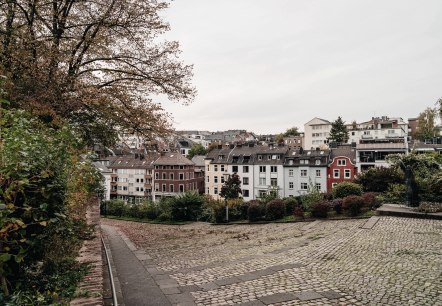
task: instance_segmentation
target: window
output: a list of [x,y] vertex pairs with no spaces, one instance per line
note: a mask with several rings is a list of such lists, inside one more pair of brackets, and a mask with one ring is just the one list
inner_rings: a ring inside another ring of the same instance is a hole
[[162,175],[162,179],[165,180],[166,180],[166,176],[167,174],[163,172]]
[[348,179],[351,178],[351,170],[347,169],[345,169],[344,172],[344,178]]
[[316,170],[316,177],[321,177],[321,170]]
[[179,180],[184,180],[184,173],[179,173]]
[[221,165],[220,167],[221,171],[224,171],[224,165]]
[[128,189],[128,187],[127,186],[123,186],[123,191],[127,191]]
[[174,186],[172,183],[169,187],[169,191],[172,192],[174,192]]
[[174,180],[174,174],[172,173],[170,173],[170,180]]
[[211,188],[207,187],[207,192],[205,193],[210,194],[210,189]]
[[308,187],[307,183],[301,183],[301,190],[307,190],[308,188]]
[[180,193],[184,192],[184,186],[185,185],[181,184],[179,186],[179,192],[182,192]]
[[248,173],[249,171],[249,166],[243,166],[243,173]]
[[315,186],[315,187],[319,192],[321,189],[321,184],[320,183],[316,183]]
[[293,189],[294,187],[294,183],[293,182],[289,182],[289,189]]
[[301,169],[301,177],[306,177],[307,175],[307,170],[303,169],[302,171]]
[[271,166],[271,171],[272,173],[276,173],[277,171],[277,166]]
[[224,176],[221,176],[221,183],[224,183],[225,181]]
[[157,182],[155,185],[155,191],[157,191],[158,193],[159,189],[159,185]]
[[218,158],[220,160],[222,160],[224,157],[224,155],[219,155]]
[[244,177],[243,180],[243,185],[248,185],[249,183],[249,178],[248,177]]
[[155,174],[155,179],[159,179],[159,174],[157,171]]
[[249,190],[245,189],[243,189],[242,192],[243,197],[249,197]]
[[294,171],[293,169],[289,169],[289,177],[293,177]]
[[334,188],[337,184],[338,183],[332,183],[332,188]]
[[258,155],[258,160],[262,160],[262,155]]
[[315,160],[315,165],[320,165],[321,164],[321,160],[320,159],[316,159],[318,160]]
[[214,176],[214,183],[218,183],[218,176]]
[[207,177],[207,181],[209,184],[210,180],[210,177],[208,175]]
[[259,185],[266,185],[266,178],[265,177],[263,178],[259,178]]
[[214,194],[218,194],[218,188],[216,187],[214,187]]
[[166,184],[162,184],[162,192],[166,192]]
[[334,169],[333,174],[333,178],[340,178],[340,170],[338,169]]
[[218,171],[218,166],[216,165],[214,165],[214,171]]
[[346,164],[346,160],[344,159],[339,159],[337,162],[338,166],[345,166]]
[[259,169],[260,174],[261,173],[265,173],[266,171],[266,166],[260,166]]
[[179,169],[184,169],[184,167],[185,166],[181,165],[180,164]]
[[278,186],[277,179],[278,178],[271,178],[271,186],[275,186],[274,187]]
[[237,173],[238,171],[238,166],[232,166],[232,172]]
[[266,196],[267,194],[266,190],[260,190],[258,191],[259,193],[259,197],[262,198]]
[[300,162],[300,164],[308,164],[308,160],[304,159],[301,159]]
[[210,165],[207,166],[207,171],[210,171]]

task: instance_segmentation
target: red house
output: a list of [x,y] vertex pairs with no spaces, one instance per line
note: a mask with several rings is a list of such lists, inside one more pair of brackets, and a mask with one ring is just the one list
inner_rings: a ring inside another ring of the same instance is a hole
[[331,148],[330,163],[327,170],[327,191],[330,192],[334,186],[341,182],[348,181],[352,181],[357,174],[356,157],[356,149],[350,145],[340,145],[336,148]]

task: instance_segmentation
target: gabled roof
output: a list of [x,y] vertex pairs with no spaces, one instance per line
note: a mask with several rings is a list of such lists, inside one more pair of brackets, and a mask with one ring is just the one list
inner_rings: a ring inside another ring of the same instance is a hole
[[154,161],[153,165],[194,165],[194,163],[179,153],[175,152],[166,152],[168,153],[164,153]]
[[[333,124],[330,121],[316,117],[312,119],[306,123],[304,124],[307,125],[314,125],[329,124]],[[316,120],[317,121],[321,121],[318,123],[311,123]]]
[[193,157],[191,161],[197,166],[202,167],[206,166],[205,165],[205,160],[206,156],[202,155],[197,155]]
[[151,169],[153,163],[158,157],[160,153],[154,152],[149,152],[146,154],[126,155],[115,157],[115,158],[108,168],[113,169]]
[[349,158],[352,162],[353,163],[355,163],[356,159],[356,152],[355,148],[350,145],[341,145],[336,148],[331,148],[331,159],[333,159],[337,157],[345,157]]

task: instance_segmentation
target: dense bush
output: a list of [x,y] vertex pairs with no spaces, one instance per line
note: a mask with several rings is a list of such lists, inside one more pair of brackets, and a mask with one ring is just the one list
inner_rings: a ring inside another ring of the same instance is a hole
[[304,210],[300,207],[295,207],[293,210],[293,216],[297,218],[301,218],[304,219]]
[[342,214],[343,206],[343,200],[341,199],[335,199],[331,201],[331,207],[336,213],[337,214]]
[[375,209],[379,207],[379,203],[377,199],[377,194],[373,192],[366,192],[362,194],[362,198],[364,199],[364,205],[367,207],[371,209]]
[[364,199],[360,196],[350,195],[352,196],[348,196],[343,199],[343,204],[342,206],[345,211],[351,216],[356,216],[360,214],[361,210],[364,205]]
[[327,218],[330,207],[329,202],[325,201],[321,202],[319,202],[312,205],[311,209],[311,213],[312,217],[319,218]]
[[255,203],[250,203],[248,209],[248,220],[251,222],[257,221],[262,220],[265,214],[265,208],[264,204],[257,202],[259,203],[253,202]]
[[307,193],[303,195],[301,195],[300,200],[301,198],[302,208],[303,208],[305,212],[311,212],[311,209],[314,204],[324,201],[323,194],[318,191],[315,187],[310,186]]
[[384,201],[390,203],[404,204],[406,201],[406,186],[403,184],[393,184],[388,187],[388,189],[384,194]]
[[363,186],[363,190],[367,192],[383,192],[387,191],[388,187],[393,184],[398,184],[404,182],[404,177],[403,173],[399,171],[394,167],[384,168],[386,167],[377,167],[375,168],[371,168],[360,173],[355,180],[355,183],[359,184]]
[[282,200],[278,199],[275,199],[267,203],[265,208],[266,210],[265,214],[267,220],[275,220],[283,218],[286,212],[286,209],[285,204]]
[[171,204],[170,213],[172,220],[179,221],[196,221],[201,215],[204,202],[204,197],[197,193],[189,192],[171,199]]
[[[20,301],[32,296],[32,303],[37,295],[44,306],[64,300],[60,297],[68,292],[63,290],[70,286],[74,287],[79,278],[74,277],[76,268],[63,270],[63,263],[75,259],[87,228],[84,219],[87,205],[96,194],[102,178],[89,161],[86,156],[82,157],[76,137],[70,131],[69,127],[50,128],[29,114],[19,111],[9,111],[2,109],[2,116],[0,120],[0,203],[3,209],[0,209],[0,246],[0,278],[1,288],[10,301]],[[63,287],[43,281],[54,276],[59,277],[63,272],[66,282]],[[30,269],[40,285],[32,287],[25,287]],[[7,304],[2,294],[0,294],[0,304]]]
[[146,218],[152,220],[157,219],[159,215],[161,212],[159,207],[156,203],[149,201],[147,201],[139,205],[138,210],[138,217],[144,219]]
[[298,201],[295,197],[287,197],[289,198],[285,198],[284,201],[286,208],[286,215],[292,215],[295,208],[300,206],[299,202]]
[[104,207],[103,211],[106,214],[114,216],[123,216],[124,212],[125,214],[125,209],[126,205],[124,201],[120,200],[109,200],[111,201],[106,201],[102,203],[102,207]]
[[354,195],[358,196],[362,195],[362,188],[360,185],[350,182],[342,182],[338,184],[332,189],[333,197],[334,198],[344,198],[348,196]]

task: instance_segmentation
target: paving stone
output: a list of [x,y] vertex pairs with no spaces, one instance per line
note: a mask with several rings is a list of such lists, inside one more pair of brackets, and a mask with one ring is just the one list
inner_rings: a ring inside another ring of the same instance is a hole
[[253,300],[255,301],[251,301],[238,304],[241,306],[262,306],[266,305],[262,302],[258,300]]
[[245,273],[247,274],[239,275],[236,277],[242,281],[247,281],[256,279],[260,277],[260,276],[257,275],[253,273]]
[[170,279],[172,278],[167,274],[154,274],[156,275],[152,275],[152,277],[155,281],[159,280]]
[[212,282],[208,283],[205,283],[198,285],[201,289],[208,291],[216,289],[218,289],[220,286]]
[[166,288],[179,287],[179,285],[176,280],[170,278],[168,279],[163,279],[157,280],[155,281],[161,289]]
[[170,287],[168,288],[160,288],[164,294],[168,295],[173,294],[179,294],[182,292],[177,288],[179,287]]
[[275,272],[275,271],[269,268],[269,269],[258,270],[253,272],[253,274],[260,276],[264,276],[274,274]]
[[183,305],[180,303],[194,303],[194,299],[190,293],[181,293],[179,294],[175,294],[167,295],[167,297],[172,304],[178,304]]
[[321,295],[329,299],[338,299],[342,297],[343,296],[339,293],[332,290],[327,290],[329,291],[317,292]]
[[231,277],[227,278],[221,279],[215,281],[216,284],[220,286],[229,285],[240,282],[241,280],[239,278],[235,277]]
[[278,294],[269,295],[261,297],[258,299],[266,305],[283,302],[290,301],[296,299],[296,297],[294,294],[288,293],[276,293]]
[[305,291],[295,294],[296,298],[300,299],[302,301],[308,301],[322,298],[323,296],[314,291]]
[[373,216],[367,220],[362,226],[361,228],[364,229],[371,229],[375,226],[378,221],[379,221],[380,217],[376,216]]
[[288,264],[273,266],[268,269],[270,269],[274,271],[279,271],[287,269],[299,268],[303,266],[302,264],[298,263],[294,263],[292,264]]
[[199,287],[196,285],[189,285],[187,286],[182,286],[178,287],[181,292],[193,292],[200,291],[200,287]]

